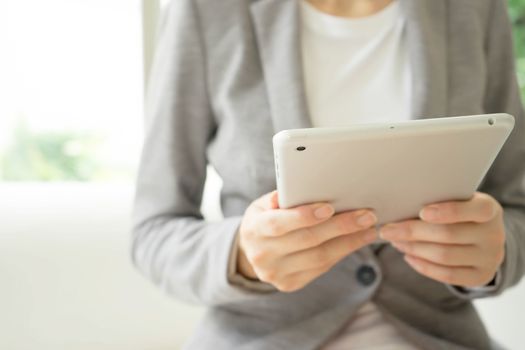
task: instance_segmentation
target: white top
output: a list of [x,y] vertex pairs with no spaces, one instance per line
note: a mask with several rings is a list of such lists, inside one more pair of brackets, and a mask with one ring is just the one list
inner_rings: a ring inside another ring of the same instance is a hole
[[[313,126],[342,126],[350,124],[410,119],[411,81],[410,68],[404,32],[404,23],[397,0],[374,15],[358,19],[350,19],[333,16],[318,10],[304,0],[301,2],[302,24],[302,51],[306,93]],[[347,350],[360,349],[376,350],[401,349],[411,350],[416,348],[401,336],[398,332],[383,316],[373,303],[369,302],[360,308],[354,317],[341,334],[324,346],[323,350],[343,349]]]
[[303,65],[305,80],[305,90],[313,126],[339,126],[367,122],[402,120],[410,118],[411,83],[410,68],[404,32],[404,21],[397,1],[372,16],[356,19],[351,19],[333,16],[318,10],[304,0],[301,2],[302,16],[302,43]]

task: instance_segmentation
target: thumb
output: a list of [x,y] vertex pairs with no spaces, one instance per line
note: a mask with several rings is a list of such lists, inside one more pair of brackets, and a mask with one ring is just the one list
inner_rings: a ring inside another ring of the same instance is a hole
[[254,203],[258,207],[262,209],[263,210],[267,210],[276,209],[280,206],[278,206],[278,202],[277,191],[275,190],[273,191],[265,194],[258,198]]
[[261,209],[264,210],[278,209],[279,207],[279,203],[277,195],[277,190],[270,192],[264,194],[260,197],[255,200],[255,205]]
[[270,200],[271,198],[270,205],[270,209],[277,209],[279,208],[278,197],[278,192],[275,190],[271,192]]

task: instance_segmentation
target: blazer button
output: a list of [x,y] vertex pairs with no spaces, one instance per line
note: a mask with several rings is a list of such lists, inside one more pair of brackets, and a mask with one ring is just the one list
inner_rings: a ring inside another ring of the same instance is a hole
[[359,283],[363,285],[364,286],[369,286],[374,283],[374,282],[377,278],[377,275],[373,267],[372,267],[368,265],[363,265],[358,268],[358,269],[356,273],[356,277]]

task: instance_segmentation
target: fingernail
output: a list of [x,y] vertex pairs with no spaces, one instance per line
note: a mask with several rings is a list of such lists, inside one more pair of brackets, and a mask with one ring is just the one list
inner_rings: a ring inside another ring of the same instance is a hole
[[429,206],[431,207],[426,207],[421,210],[420,213],[420,217],[424,220],[436,220],[438,217],[439,213],[439,209],[437,207]]
[[405,232],[401,227],[393,225],[386,225],[381,228],[380,233],[381,238],[385,239],[386,240],[398,240],[402,238],[403,238]]
[[334,210],[332,206],[328,204],[325,204],[315,210],[314,213],[315,217],[319,219],[324,219],[330,217],[334,212]]
[[369,212],[366,212],[358,216],[356,221],[359,226],[364,227],[368,227],[375,223],[377,221],[376,217],[373,213]]

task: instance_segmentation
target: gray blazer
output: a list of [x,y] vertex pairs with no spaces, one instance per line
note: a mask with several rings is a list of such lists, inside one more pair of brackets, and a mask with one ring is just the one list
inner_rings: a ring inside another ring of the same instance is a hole
[[[347,257],[330,271],[299,291],[283,293],[271,288],[252,288],[233,283],[228,277],[228,262],[243,212],[254,199],[276,188],[271,140],[274,133],[283,129],[311,126],[303,86],[300,51],[298,2],[293,0],[176,0],[171,4],[154,62],[147,102],[146,134],[136,191],[132,248],[133,261],[142,273],[173,297],[209,306],[207,314],[187,345],[191,349],[316,349],[343,329],[360,305],[372,299],[406,338],[425,349],[490,349],[490,339],[470,300],[481,295],[460,292],[454,288],[424,277],[410,269],[397,251],[386,245],[377,250],[367,247]],[[505,208],[504,217],[507,235],[506,257],[494,295],[517,283],[525,272],[525,121],[516,81],[509,22],[504,0],[400,0],[407,20],[407,31],[413,75],[413,118],[505,112],[516,116],[515,129],[479,189],[494,196]],[[200,207],[208,162],[222,178],[221,204],[225,218],[217,223],[203,220]]]

